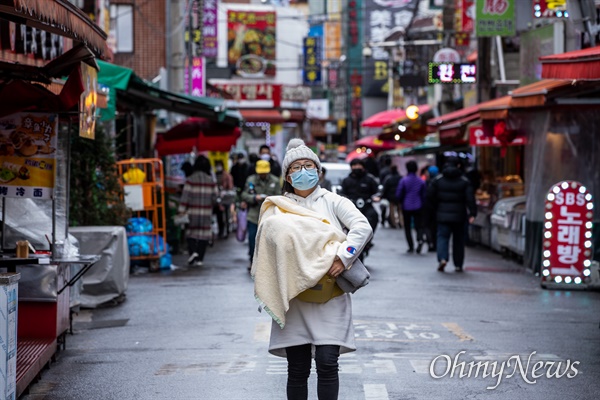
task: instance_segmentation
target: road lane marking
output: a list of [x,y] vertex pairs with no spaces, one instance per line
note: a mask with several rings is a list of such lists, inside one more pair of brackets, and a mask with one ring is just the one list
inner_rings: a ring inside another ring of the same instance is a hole
[[415,373],[422,374],[428,374],[431,361],[423,359],[418,359],[420,360],[409,360],[412,367]]
[[389,400],[389,396],[387,390],[386,385],[382,384],[365,384],[363,385],[365,396],[365,400]]
[[474,338],[465,332],[458,324],[454,323],[443,323],[441,324],[445,327],[452,333],[458,337],[460,341],[472,341],[475,339]]

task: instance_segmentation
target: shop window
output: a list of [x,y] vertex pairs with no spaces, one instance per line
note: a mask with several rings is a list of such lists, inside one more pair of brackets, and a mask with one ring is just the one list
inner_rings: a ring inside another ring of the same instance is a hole
[[132,53],[134,50],[134,34],[133,27],[134,7],[130,4],[114,4],[110,6],[110,35],[113,42],[114,40],[114,53]]

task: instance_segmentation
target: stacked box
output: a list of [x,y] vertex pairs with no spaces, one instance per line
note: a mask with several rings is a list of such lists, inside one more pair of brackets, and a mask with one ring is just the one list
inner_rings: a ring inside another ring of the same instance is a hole
[[0,344],[2,351],[0,354],[0,397],[9,400],[16,400],[16,371],[17,349],[17,327],[18,293],[18,281],[21,274],[15,273],[2,273],[0,276]]

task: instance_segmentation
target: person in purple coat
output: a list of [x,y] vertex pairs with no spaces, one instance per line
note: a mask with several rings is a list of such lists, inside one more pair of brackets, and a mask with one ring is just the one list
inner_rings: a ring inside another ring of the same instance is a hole
[[414,252],[414,242],[412,236],[412,225],[414,224],[417,234],[417,245],[416,252],[420,253],[422,249],[425,237],[422,225],[422,212],[425,200],[426,189],[425,182],[419,177],[416,174],[418,167],[416,162],[411,160],[406,163],[407,175],[401,179],[396,190],[396,196],[402,205],[402,209],[404,221],[404,226],[406,238],[408,245],[408,253]]

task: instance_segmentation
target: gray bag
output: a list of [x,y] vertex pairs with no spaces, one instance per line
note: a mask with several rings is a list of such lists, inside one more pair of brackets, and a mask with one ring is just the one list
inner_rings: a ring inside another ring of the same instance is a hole
[[370,273],[358,257],[352,264],[352,266],[350,269],[346,270],[339,275],[336,280],[337,284],[344,292],[349,293],[355,293],[359,289],[369,283]]

